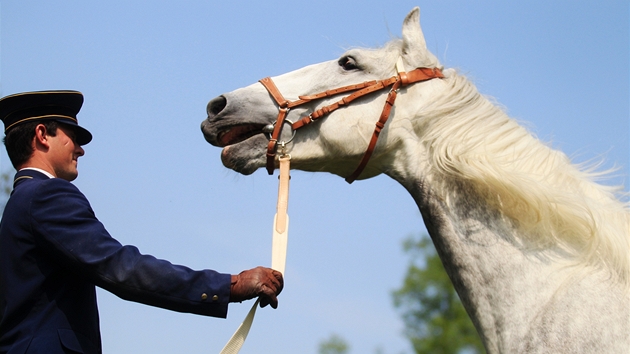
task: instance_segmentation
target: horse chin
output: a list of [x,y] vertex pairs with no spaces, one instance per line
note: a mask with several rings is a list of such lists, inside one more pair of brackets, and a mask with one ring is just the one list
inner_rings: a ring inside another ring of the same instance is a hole
[[267,139],[262,135],[257,135],[242,142],[224,147],[221,154],[221,160],[224,166],[244,175],[249,175],[253,173],[258,169],[265,166],[266,160],[266,155]]

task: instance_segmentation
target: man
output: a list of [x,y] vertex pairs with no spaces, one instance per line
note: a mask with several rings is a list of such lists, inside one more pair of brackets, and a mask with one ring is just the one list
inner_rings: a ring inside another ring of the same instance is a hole
[[9,157],[17,171],[12,194],[6,205],[0,226],[0,353],[101,353],[101,345],[95,285],[105,289],[124,299],[176,311],[226,318],[228,303],[261,297],[261,306],[277,307],[277,296],[283,288],[283,276],[278,272],[261,266],[235,275],[223,274],[210,270],[196,271],[142,254],[133,246],[124,246],[111,237],[95,216],[85,196],[71,182],[78,176],[77,161],[84,153],[82,146],[90,142],[92,135],[78,124],[76,116],[83,102],[82,93],[75,91],[41,91],[11,95],[0,99],[0,116],[5,126],[5,143]]

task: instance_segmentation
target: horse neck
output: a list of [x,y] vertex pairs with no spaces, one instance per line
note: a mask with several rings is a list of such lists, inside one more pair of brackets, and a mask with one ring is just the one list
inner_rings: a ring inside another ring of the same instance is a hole
[[[598,316],[614,323],[626,323],[630,319],[627,293],[620,287],[602,290],[601,283],[611,284],[610,272],[575,267],[577,257],[562,242],[552,243],[554,235],[544,235],[545,229],[518,228],[525,224],[499,207],[503,204],[516,204],[508,200],[510,194],[502,194],[490,203],[486,195],[492,178],[548,174],[532,169],[541,162],[529,161],[526,151],[536,150],[546,154],[548,169],[563,168],[567,175],[563,181],[578,179],[564,155],[556,154],[508,119],[502,111],[492,105],[474,90],[461,91],[466,101],[480,108],[468,119],[452,119],[459,108],[449,103],[455,100],[448,96],[422,119],[423,123],[415,129],[425,136],[416,140],[418,148],[412,146],[396,156],[387,174],[403,185],[415,199],[441,259],[463,303],[476,326],[489,352],[518,352],[550,331],[539,321],[549,321],[548,312],[559,319],[565,316],[583,317],[585,323]],[[596,195],[589,200],[608,200],[605,192],[594,187],[586,181],[579,181],[579,186],[586,185],[584,195]],[[490,125],[494,128],[484,133],[477,131],[467,136],[458,135],[457,129],[470,132],[475,128]],[[521,180],[509,181],[501,180],[495,185],[499,187],[512,183],[506,190],[510,193],[515,191]],[[517,154],[521,165],[507,163],[505,150]],[[505,167],[518,169],[501,172],[495,176],[483,173]],[[575,304],[592,303],[592,299],[603,299],[586,310]],[[444,122],[435,117],[440,111],[452,114]],[[577,307],[579,314],[567,314],[567,303]],[[571,339],[576,343],[590,337],[582,335]],[[627,230],[627,221],[622,221],[617,229]],[[562,183],[553,180],[554,188],[560,189]],[[441,125],[443,130],[436,130],[430,124]],[[482,155],[495,149],[496,153],[490,156]],[[485,164],[500,161],[489,169]],[[580,330],[594,332],[587,325]],[[615,209],[620,214],[627,215],[623,209]],[[413,145],[414,138],[403,140]],[[556,349],[562,351],[562,344],[558,342]],[[479,160],[478,156],[487,156],[488,160]],[[440,155],[439,148],[449,152]],[[541,332],[533,335],[539,327]],[[474,169],[480,165],[479,173]],[[543,193],[532,189],[532,193]]]
[[[525,330],[537,308],[550,298],[559,285],[549,279],[556,268],[542,261],[533,254],[527,254],[521,250],[512,242],[515,231],[501,221],[491,212],[478,207],[474,200],[465,200],[454,194],[448,196],[436,195],[429,185],[422,183],[407,187],[420,209],[426,226],[444,266],[469,314],[478,330],[487,348],[501,348],[512,342],[511,338],[521,338],[526,334],[518,331]],[[446,206],[445,197],[463,208],[455,210]],[[464,205],[470,205],[469,209],[464,209]]]
[[[417,116],[406,119],[415,122],[415,136],[407,135],[397,140],[404,141],[406,146],[391,161],[385,171],[403,184],[423,178],[430,182],[435,189],[446,195],[453,186],[453,181],[468,182],[467,188],[475,190],[486,198],[479,203],[491,204],[509,219],[527,231],[526,241],[539,249],[555,244],[580,262],[610,269],[621,282],[630,285],[630,240],[628,233],[630,226],[630,208],[616,197],[617,188],[599,185],[593,181],[599,175],[574,166],[566,155],[543,144],[478,92],[464,77],[451,73],[445,80],[435,81],[443,87],[423,106],[415,110]],[[399,129],[404,133],[410,130]]]

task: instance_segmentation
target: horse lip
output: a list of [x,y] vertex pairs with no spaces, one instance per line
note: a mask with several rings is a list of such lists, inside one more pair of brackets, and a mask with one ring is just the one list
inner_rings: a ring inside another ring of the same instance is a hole
[[246,124],[233,125],[220,128],[218,130],[216,137],[217,146],[223,147],[236,144],[244,141],[256,135],[263,133],[263,129],[265,126],[265,124],[258,124],[248,123]]

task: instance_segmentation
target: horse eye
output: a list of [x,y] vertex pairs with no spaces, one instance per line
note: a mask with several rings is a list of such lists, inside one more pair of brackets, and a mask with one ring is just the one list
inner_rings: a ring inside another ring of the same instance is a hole
[[338,63],[344,70],[349,71],[359,69],[355,59],[353,57],[349,56],[345,56],[340,59],[339,59]]

